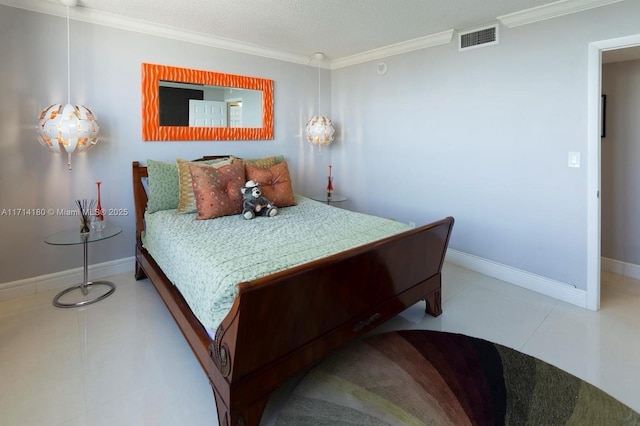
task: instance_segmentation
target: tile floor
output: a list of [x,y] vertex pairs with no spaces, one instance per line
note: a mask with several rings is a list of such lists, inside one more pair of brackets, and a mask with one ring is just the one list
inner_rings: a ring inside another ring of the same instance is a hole
[[[187,344],[153,287],[147,280],[136,282],[132,273],[107,277],[119,287],[114,294],[101,302],[78,309],[55,309],[51,303],[55,291],[0,302],[0,425],[181,425],[217,425],[212,392],[205,376]],[[422,328],[464,333],[496,342],[538,357],[594,384],[640,412],[640,296],[640,282],[603,272],[601,311],[594,313],[450,264],[445,264],[443,289],[443,315],[436,319],[423,314],[423,303],[414,306],[374,331]],[[277,402],[268,406],[267,417],[277,408]]]

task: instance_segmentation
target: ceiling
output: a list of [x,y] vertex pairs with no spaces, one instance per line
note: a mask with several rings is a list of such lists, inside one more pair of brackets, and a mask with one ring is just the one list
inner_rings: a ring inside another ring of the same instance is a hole
[[[77,0],[78,6],[70,8],[72,19],[80,19],[145,32],[157,33],[231,49],[303,63],[310,61],[315,52],[325,52],[325,63],[343,66],[369,59],[450,42],[455,32],[497,22],[507,26],[515,26],[617,2],[621,0],[352,0]],[[66,9],[61,3],[71,0],[0,0],[2,4],[64,16]]]
[[555,0],[320,0],[153,0],[79,0],[79,5],[84,7],[223,38],[229,39],[272,49],[310,56],[315,52],[324,52],[328,60],[333,60],[437,33],[454,28],[460,29],[495,22],[496,17],[525,9],[550,3]]

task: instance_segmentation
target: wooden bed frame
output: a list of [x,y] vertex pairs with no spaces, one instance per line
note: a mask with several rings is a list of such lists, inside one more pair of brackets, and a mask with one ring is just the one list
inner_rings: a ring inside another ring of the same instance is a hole
[[258,425],[272,391],[279,387],[285,380],[311,366],[333,351],[365,333],[419,301],[426,300],[426,312],[434,316],[441,315],[441,271],[454,221],[451,217],[372,243],[252,281],[238,284],[239,293],[212,340],[179,293],[141,243],[147,197],[141,178],[147,177],[147,168],[136,161],[133,165],[133,189],[136,219],[135,279],[149,278],[173,316],[208,377],[213,389],[220,425]]

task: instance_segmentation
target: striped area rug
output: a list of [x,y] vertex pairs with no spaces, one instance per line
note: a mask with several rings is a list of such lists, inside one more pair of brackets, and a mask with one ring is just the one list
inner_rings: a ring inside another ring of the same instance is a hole
[[640,425],[640,415],[599,389],[541,360],[497,344],[464,335],[434,331],[412,330],[380,334],[352,344],[312,368],[296,387],[278,417],[277,425],[519,425]]

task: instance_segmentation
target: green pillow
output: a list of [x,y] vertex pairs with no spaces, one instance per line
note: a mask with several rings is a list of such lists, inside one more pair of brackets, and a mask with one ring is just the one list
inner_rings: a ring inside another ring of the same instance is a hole
[[[181,200],[180,196],[181,192],[180,183],[180,171],[177,162],[171,163],[153,160],[147,160],[148,186],[148,193],[147,212],[152,213],[162,210],[178,209]],[[231,161],[229,157],[222,157],[214,159],[201,161],[196,162],[199,164],[214,164],[218,163],[223,164]],[[187,212],[182,209],[179,212]]]
[[179,187],[178,172],[177,166],[175,162],[170,163],[152,160],[147,160],[148,185],[149,187],[147,207],[147,212],[152,213],[157,211],[177,208],[179,200],[179,195],[178,191]]

